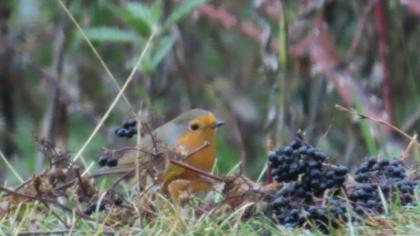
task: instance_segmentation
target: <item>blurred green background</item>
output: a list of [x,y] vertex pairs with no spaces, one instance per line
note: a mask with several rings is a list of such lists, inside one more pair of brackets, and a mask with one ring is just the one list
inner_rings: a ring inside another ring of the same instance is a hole
[[[188,109],[197,107],[211,110],[228,124],[219,130],[217,173],[225,174],[240,162],[247,175],[255,180],[264,168],[267,139],[272,141],[274,147],[288,143],[298,129],[306,130],[308,140],[328,153],[332,161],[353,165],[367,156],[376,155],[386,158],[398,157],[408,141],[386,127],[370,122],[356,120],[348,113],[336,111],[335,104],[356,108],[365,114],[387,120],[409,134],[420,131],[420,69],[419,65],[420,14],[415,1],[335,0],[292,1],[264,0],[209,1],[199,0],[154,0],[150,1],[106,0],[91,1],[81,0],[61,1],[81,27],[120,85],[124,83],[150,35],[154,34],[152,45],[125,94],[135,112],[156,113],[161,123]],[[48,137],[67,149],[73,157],[88,137],[119,91],[59,1],[25,0],[2,0],[0,5],[0,150],[22,176],[29,177],[43,168],[45,161],[36,148],[34,136]],[[86,159],[94,161],[100,148],[118,148],[135,142],[115,137],[112,132],[124,120],[132,116],[131,109],[122,98],[84,153]],[[0,180],[16,183],[9,170],[1,159]]]

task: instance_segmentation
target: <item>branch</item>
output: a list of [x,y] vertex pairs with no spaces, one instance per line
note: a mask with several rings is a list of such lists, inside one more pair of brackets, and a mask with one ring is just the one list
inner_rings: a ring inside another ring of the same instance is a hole
[[203,176],[205,176],[218,181],[225,182],[227,181],[227,179],[223,177],[217,176],[204,171],[188,164],[184,162],[177,160],[169,159],[169,161],[173,164],[184,168],[197,173]]
[[206,140],[202,145],[188,153],[183,159],[184,161],[193,155],[206,148],[209,147],[209,144]]
[[[387,121],[386,120],[370,116],[367,114],[363,114],[351,108],[347,108],[336,104],[335,107],[338,111],[344,111],[356,116],[357,117],[361,119],[367,119],[374,122],[381,124],[395,131],[401,135],[405,137],[411,141],[413,140],[413,137],[412,137],[397,127],[393,125]],[[414,138],[414,143],[419,147],[420,147],[420,143],[415,139]]]

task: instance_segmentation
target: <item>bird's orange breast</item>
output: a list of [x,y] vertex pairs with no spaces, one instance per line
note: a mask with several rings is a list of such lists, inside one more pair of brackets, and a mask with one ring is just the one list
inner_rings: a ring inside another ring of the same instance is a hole
[[207,143],[207,146],[200,150],[195,153],[186,160],[187,163],[202,170],[207,172],[211,171],[213,165],[215,160],[216,154],[215,141],[215,137],[214,130],[209,130],[207,134],[205,132],[199,135],[195,135],[187,134],[180,138],[179,144],[185,147],[189,152],[193,152]]

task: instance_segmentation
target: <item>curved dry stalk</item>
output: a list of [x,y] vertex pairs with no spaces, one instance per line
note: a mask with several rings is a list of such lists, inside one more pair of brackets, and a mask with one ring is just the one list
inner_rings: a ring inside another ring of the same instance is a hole
[[[82,36],[85,40],[89,47],[104,69],[113,83],[114,83],[119,92],[120,90],[121,92],[121,88],[116,79],[102,58],[85,33],[80,25],[76,20],[68,9],[62,1],[62,0],[59,1],[59,2],[61,6],[70,19],[79,31]],[[132,113],[134,113],[134,110],[131,104],[128,99],[124,94],[123,98],[127,104],[130,108]]]
[[11,163],[10,163],[1,151],[0,150],[0,155],[1,159],[5,162],[6,166],[10,169],[15,176],[21,183],[22,184],[26,182],[22,179],[22,178],[18,173]]
[[387,121],[383,119],[377,118],[364,114],[361,113],[352,108],[349,108],[336,104],[335,107],[338,111],[342,111],[347,112],[359,118],[360,119],[365,119],[378,123],[387,127],[393,130],[399,134],[414,142],[415,145],[420,148],[420,143],[415,139],[413,139],[414,135],[413,137],[406,133],[402,130]]
[[133,78],[135,73],[143,60],[148,50],[149,49],[154,38],[154,34],[153,32],[147,41],[145,46],[137,61],[130,74],[126,81],[117,95],[97,125],[83,145],[79,150],[75,156],[74,155],[73,161],[75,161],[79,159],[86,148],[89,145],[93,138],[102,126],[109,115],[114,108],[126,89]]

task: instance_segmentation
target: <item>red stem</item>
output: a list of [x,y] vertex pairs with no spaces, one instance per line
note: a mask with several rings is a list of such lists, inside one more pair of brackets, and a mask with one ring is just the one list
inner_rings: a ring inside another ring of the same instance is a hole
[[386,37],[386,29],[384,13],[384,1],[378,1],[375,6],[375,21],[376,29],[378,40],[378,57],[380,62],[382,66],[383,80],[383,86],[382,93],[384,105],[385,110],[388,116],[388,120],[393,123],[392,115],[392,111],[391,92],[390,78],[389,69],[389,64],[386,55],[387,42]]

